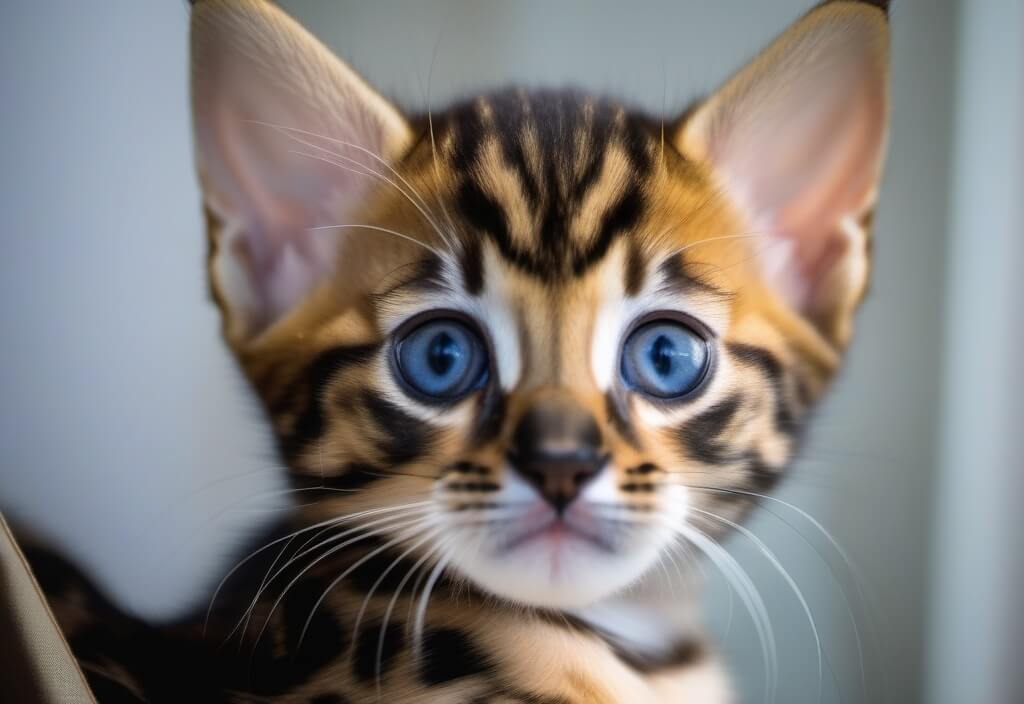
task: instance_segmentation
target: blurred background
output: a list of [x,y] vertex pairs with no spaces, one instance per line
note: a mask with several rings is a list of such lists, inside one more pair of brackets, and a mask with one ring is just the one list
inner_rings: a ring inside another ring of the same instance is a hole
[[[790,505],[767,501],[750,526],[770,546],[806,599],[824,652],[824,681],[819,695],[816,640],[808,617],[788,582],[756,548],[735,537],[728,546],[759,586],[779,643],[779,702],[1023,703],[1024,589],[1024,443],[1024,232],[1024,5],[1017,0],[897,0],[893,12],[891,151],[878,214],[873,287],[844,373],[821,414],[804,457],[778,497]],[[219,339],[218,323],[204,286],[204,235],[192,165],[187,86],[187,9],[184,2],[48,0],[7,4],[0,15],[0,351],[0,509],[72,552],[127,606],[153,619],[168,618],[192,605],[246,535],[285,508],[273,454],[257,410]],[[385,93],[415,112],[499,83],[579,85],[670,115],[717,84],[811,5],[811,0],[477,2],[304,0],[283,5]],[[708,567],[708,620],[748,701],[760,701],[764,666],[749,619]]]

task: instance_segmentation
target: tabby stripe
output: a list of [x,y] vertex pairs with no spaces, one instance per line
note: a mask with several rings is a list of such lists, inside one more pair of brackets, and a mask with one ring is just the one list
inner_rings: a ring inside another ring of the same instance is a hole
[[[372,551],[384,548],[385,542],[382,538],[366,538],[360,542],[359,554],[364,561],[353,569],[347,579],[354,589],[367,594],[372,589],[377,597],[390,597],[401,585],[402,581],[416,566],[416,559],[410,556],[402,557],[400,551],[395,549],[383,549],[374,556]],[[359,562],[354,558],[354,562]]]
[[639,188],[632,187],[624,192],[605,218],[596,242],[588,252],[575,256],[572,264],[574,273],[581,274],[596,262],[604,257],[612,243],[622,232],[634,226],[638,221],[644,206],[644,200]]
[[629,411],[624,401],[616,394],[611,391],[605,394],[605,401],[606,413],[610,423],[622,439],[634,448],[639,449],[640,445],[639,439],[629,419]]
[[353,655],[352,664],[352,673],[362,683],[373,681],[379,676],[383,679],[387,675],[404,646],[404,637],[402,625],[390,622],[384,630],[383,647],[378,661],[377,655],[382,626],[380,621],[366,623],[360,631]]
[[493,669],[486,657],[474,644],[466,634],[453,628],[435,628],[424,631],[422,645],[422,658],[419,664],[419,677],[425,684],[433,686],[445,684],[458,679],[488,673]]
[[707,464],[723,464],[737,460],[736,453],[729,448],[727,444],[718,441],[719,437],[740,409],[742,401],[738,393],[728,397],[701,414],[683,424],[677,431],[678,437],[684,447],[694,459]]
[[350,700],[343,696],[336,694],[323,694],[314,697],[309,700],[309,704],[350,704]]
[[497,384],[490,384],[479,400],[475,425],[471,434],[471,442],[478,447],[493,441],[501,432],[507,411],[507,397]]
[[699,642],[692,640],[683,640],[674,644],[666,653],[656,656],[642,656],[617,646],[612,646],[618,658],[635,670],[643,674],[651,674],[670,669],[674,669],[694,665],[704,658],[706,654],[704,649]]
[[698,292],[720,298],[728,296],[723,290],[713,285],[698,273],[693,263],[686,260],[682,254],[675,254],[662,261],[658,269],[665,287],[674,292],[683,293]]
[[377,448],[383,455],[386,462],[392,465],[399,465],[414,461],[422,455],[435,440],[435,432],[428,424],[413,417],[391,402],[367,388],[362,394],[362,403],[377,426],[377,430],[384,438],[377,443]]
[[525,256],[513,247],[508,230],[506,213],[499,203],[483,191],[479,185],[472,180],[466,179],[460,185],[457,196],[457,206],[472,226],[492,239],[506,259],[527,269]]
[[478,238],[472,237],[463,242],[459,259],[464,289],[472,296],[477,296],[482,293],[484,286],[483,260],[481,243]]
[[747,467],[747,471],[750,477],[752,490],[761,493],[767,493],[774,489],[783,476],[783,469],[772,467],[763,461],[756,453],[751,452],[746,455]]
[[303,396],[307,398],[305,408],[296,420],[290,432],[284,435],[280,443],[280,448],[286,459],[293,460],[314,440],[318,439],[323,433],[325,428],[324,402],[323,393],[328,383],[342,371],[354,365],[365,363],[372,359],[381,347],[379,343],[331,348],[320,353],[299,376],[285,395],[294,404]]
[[746,344],[733,342],[726,345],[729,352],[741,363],[757,368],[770,383],[773,391],[775,404],[775,423],[778,431],[789,436],[795,435],[798,430],[798,426],[792,410],[786,403],[783,387],[784,381],[784,370],[777,358],[770,352],[763,348]]
[[646,275],[647,263],[639,246],[632,242],[628,249],[626,263],[624,270],[624,288],[627,295],[632,296],[636,296],[641,291]]
[[385,471],[369,464],[353,462],[344,466],[340,472],[335,474],[290,474],[293,485],[304,490],[303,499],[322,499],[338,498],[338,492],[349,492],[362,489],[373,483],[387,477]]

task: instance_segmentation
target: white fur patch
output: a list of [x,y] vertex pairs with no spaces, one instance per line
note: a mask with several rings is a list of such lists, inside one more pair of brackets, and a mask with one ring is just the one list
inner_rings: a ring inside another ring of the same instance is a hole
[[676,536],[672,526],[682,524],[689,503],[686,488],[681,486],[666,487],[662,494],[657,521],[640,521],[626,532],[619,526],[601,520],[601,506],[622,501],[615,489],[616,473],[610,466],[588,486],[570,508],[566,516],[567,523],[603,536],[614,549],[602,548],[569,532],[559,537],[543,536],[510,547],[509,542],[544,526],[555,519],[553,511],[527,482],[506,466],[500,490],[489,498],[493,503],[509,507],[487,513],[499,519],[491,525],[476,521],[465,527],[459,526],[460,516],[453,516],[445,534],[454,555],[453,562],[461,572],[489,592],[526,604],[556,608],[581,608],[622,591],[637,581],[655,565]]

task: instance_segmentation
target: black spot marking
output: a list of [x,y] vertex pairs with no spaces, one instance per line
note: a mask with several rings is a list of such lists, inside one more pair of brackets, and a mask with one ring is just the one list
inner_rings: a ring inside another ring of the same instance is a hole
[[470,295],[477,296],[482,292],[484,285],[484,279],[482,249],[479,239],[471,237],[465,239],[459,261],[463,280],[463,286]]
[[345,651],[349,646],[348,629],[343,628],[326,598],[317,607],[317,601],[325,596],[329,597],[330,581],[323,578],[304,578],[287,591],[283,605],[283,620],[287,641],[294,661],[311,674]]
[[491,666],[484,655],[463,632],[450,628],[429,629],[423,635],[422,656],[419,666],[420,677],[427,684],[433,686],[444,684],[458,679],[490,672]]
[[236,664],[243,689],[264,696],[274,696],[286,693],[308,682],[320,671],[345,653],[349,646],[348,629],[343,627],[327,600],[317,606],[317,602],[331,587],[330,580],[320,577],[306,577],[289,588],[271,626],[251,651],[244,649],[240,652],[251,653],[251,660],[244,658]]
[[606,414],[611,425],[620,437],[632,447],[639,449],[640,445],[638,437],[629,417],[629,411],[625,399],[612,392],[607,392],[605,398]]
[[724,464],[738,459],[736,453],[718,439],[723,430],[733,419],[741,407],[741,398],[737,395],[731,395],[700,415],[686,422],[677,430],[678,436],[684,447],[694,459],[707,464]]
[[361,630],[353,653],[352,670],[355,677],[361,682],[375,681],[379,674],[382,679],[386,676],[404,645],[404,637],[401,625],[394,623],[388,624],[384,631],[383,645],[379,662],[377,656],[381,633],[381,624],[379,621],[364,626]]
[[350,700],[347,698],[338,694],[324,694],[313,697],[308,704],[350,704]]
[[476,182],[466,179],[460,186],[457,197],[457,202],[459,209],[473,227],[490,236],[495,242],[506,257],[514,262],[522,259],[521,255],[512,248],[511,239],[508,231],[506,214],[500,204],[490,196],[485,193]]
[[775,400],[775,423],[778,431],[793,437],[800,429],[792,411],[786,404],[783,391],[784,371],[782,365],[772,353],[762,348],[751,345],[736,343],[729,343],[726,348],[741,363],[757,368],[772,386]]
[[354,492],[365,488],[371,484],[387,477],[386,472],[369,464],[353,462],[344,466],[340,473],[319,475],[292,474],[292,484],[303,490],[302,497],[304,500],[338,498],[340,493]]
[[390,465],[399,465],[414,461],[427,451],[434,438],[434,433],[428,424],[413,417],[394,404],[368,389],[362,393],[363,404],[377,426],[377,430],[384,438],[378,442],[378,449]]
[[751,452],[746,454],[747,470],[751,483],[750,489],[759,493],[767,493],[774,489],[781,479],[783,475],[783,469],[772,467],[763,461],[757,454]]
[[478,481],[480,482],[455,482],[447,484],[446,488],[451,491],[480,492],[494,492],[499,490],[501,486],[494,482]]
[[453,107],[449,113],[449,120],[446,127],[451,130],[453,148],[452,161],[453,170],[457,173],[468,173],[473,168],[478,157],[479,151],[484,134],[484,128],[481,117],[474,103],[469,102]]
[[726,295],[723,291],[709,282],[697,272],[693,264],[689,262],[680,254],[676,254],[667,258],[660,264],[659,269],[665,287],[672,291],[685,294],[697,291],[719,297]]
[[468,502],[451,508],[452,511],[484,510],[499,508],[500,504],[493,502]]
[[632,475],[649,475],[659,470],[658,466],[650,462],[646,462],[634,467],[628,468],[626,469],[626,473]]
[[[94,683],[114,702],[136,702],[140,701],[171,702],[181,701],[218,703],[227,701],[224,685],[225,670],[215,665],[215,655],[208,644],[167,634],[129,617],[121,616],[118,620],[99,623],[73,636],[69,643],[76,657],[82,661],[112,661],[129,673],[131,684],[142,692],[142,697],[135,697],[127,687],[120,687],[111,679],[103,683],[102,678],[90,679],[90,686]],[[181,677],[180,672],[189,672],[189,677]]]
[[706,652],[699,642],[692,640],[683,640],[676,643],[664,654],[657,656],[640,655],[624,649],[615,648],[616,655],[624,662],[637,671],[643,674],[651,674],[661,671],[686,667],[695,665],[706,656]]
[[92,668],[83,668],[83,673],[97,702],[104,704],[146,704],[145,700],[141,698],[126,685],[103,673],[99,672]]
[[649,136],[651,132],[651,126],[646,119],[638,115],[627,116],[626,128],[621,137],[633,169],[638,173],[647,173],[651,169],[653,158]]
[[465,461],[459,461],[449,466],[448,469],[455,472],[466,474],[474,474],[482,476],[486,476],[490,474],[490,468],[483,465],[476,464],[472,462],[463,460]]
[[[367,593],[373,588],[375,596],[388,596],[397,590],[405,575],[410,573],[415,565],[415,559],[411,557],[399,558],[401,552],[387,549],[371,557],[367,557],[365,562],[354,568],[348,577],[349,581],[355,589]],[[366,539],[360,542],[368,549],[380,547],[383,543],[380,539]]]
[[621,485],[620,489],[625,492],[630,493],[648,492],[648,493],[656,491],[656,485],[652,483],[640,482],[628,482]]
[[[292,406],[300,395],[306,398],[305,409],[299,416],[290,432],[280,440],[280,447],[286,459],[293,459],[311,442],[323,435],[325,423],[323,390],[330,380],[346,368],[369,361],[380,350],[380,345],[376,343],[356,346],[331,348],[321,353],[316,357],[282,397],[282,402]],[[275,408],[270,408],[271,415],[275,413]]]
[[500,433],[504,424],[507,408],[507,397],[495,383],[491,383],[484,393],[480,395],[475,424],[472,433],[471,442],[478,447],[494,440]]
[[631,296],[637,295],[642,288],[646,275],[646,271],[647,263],[639,247],[635,245],[631,245],[628,250],[626,263],[624,271],[624,287],[627,294]]

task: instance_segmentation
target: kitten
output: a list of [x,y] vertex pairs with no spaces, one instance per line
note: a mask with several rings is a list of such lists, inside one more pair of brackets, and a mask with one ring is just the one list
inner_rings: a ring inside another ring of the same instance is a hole
[[870,222],[882,166],[887,120],[888,17],[881,2],[836,1],[813,8],[717,92],[672,121],[651,120],[610,100],[572,92],[508,90],[485,94],[427,117],[406,117],[283,12],[262,0],[200,0],[192,16],[192,78],[197,160],[207,214],[211,292],[223,315],[223,332],[266,412],[298,499],[288,529],[257,547],[216,592],[204,635],[201,619],[158,629],[118,615],[79,577],[49,582],[57,614],[102,701],[617,703],[732,701],[727,679],[697,625],[698,604],[672,599],[660,562],[689,563],[683,547],[730,567],[717,543],[786,472],[811,409],[837,370],[868,275]]

